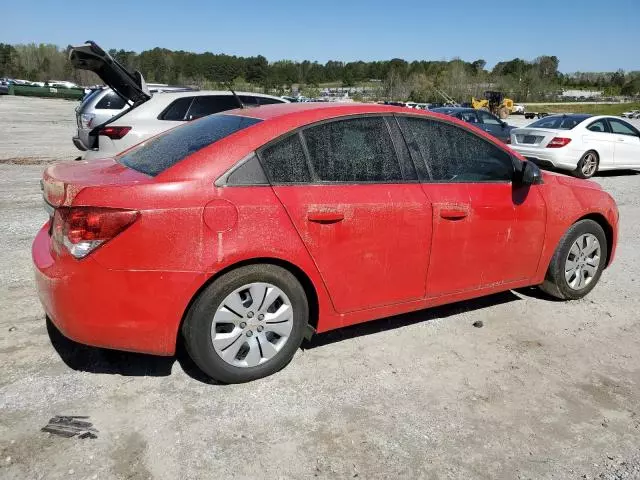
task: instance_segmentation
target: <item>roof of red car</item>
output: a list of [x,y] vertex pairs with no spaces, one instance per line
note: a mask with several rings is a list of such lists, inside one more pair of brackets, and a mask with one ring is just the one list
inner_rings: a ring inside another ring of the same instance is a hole
[[257,108],[241,109],[234,110],[228,113],[266,120],[271,119],[290,114],[308,112],[312,112],[319,113],[324,110],[331,116],[364,113],[389,112],[411,112],[405,108],[394,106],[377,104],[328,102],[304,102],[300,103],[287,103],[266,105]]

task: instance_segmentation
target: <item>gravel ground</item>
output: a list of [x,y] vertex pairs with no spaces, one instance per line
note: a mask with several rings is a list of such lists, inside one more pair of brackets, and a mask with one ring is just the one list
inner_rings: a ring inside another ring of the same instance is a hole
[[[640,337],[638,286],[640,273],[640,175],[626,172],[595,178],[617,199],[621,216],[621,233],[617,259],[588,298],[568,303],[551,301],[529,288],[352,327],[316,337],[302,349],[288,367],[276,375],[250,384],[226,386],[208,384],[182,352],[174,359],[105,351],[75,344],[48,330],[34,290],[29,249],[35,232],[45,220],[38,184],[43,166],[0,164],[0,388],[0,479],[107,478],[126,479],[225,478],[295,478],[626,479],[640,478]],[[59,438],[39,431],[54,415],[84,415],[98,431],[97,439]],[[73,129],[52,124],[65,136],[65,146]],[[16,125],[15,131],[28,131],[27,127]],[[29,147],[28,156],[40,155]],[[481,319],[483,328],[471,326]]]
[[79,156],[81,152],[72,144],[72,138],[76,132],[76,125],[74,109],[78,105],[77,101],[58,99],[37,98],[2,95],[0,99],[0,162],[7,163],[39,163],[52,161],[71,160]]

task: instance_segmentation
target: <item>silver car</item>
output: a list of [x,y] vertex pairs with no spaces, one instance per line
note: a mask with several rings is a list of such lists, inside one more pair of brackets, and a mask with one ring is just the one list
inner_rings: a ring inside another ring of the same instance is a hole
[[87,98],[77,111],[78,134],[73,140],[78,149],[86,150],[82,158],[88,160],[113,156],[151,137],[178,125],[204,116],[231,109],[255,107],[276,103],[289,103],[281,98],[252,92],[216,91],[197,91],[182,87],[179,92],[166,87],[156,88],[156,93],[152,95],[153,85],[146,84],[140,72],[131,73],[94,42],[88,42],[82,45],[70,48],[69,59],[74,68],[91,71],[97,74],[110,89],[108,93],[98,93]]
[[[133,102],[127,101],[110,87],[102,87],[94,90],[87,94],[82,100],[79,106],[75,108],[77,128],[77,133],[72,139],[73,143],[79,150],[84,151],[92,149],[94,145],[95,138],[90,135],[91,131],[97,126],[102,125],[113,117],[119,114],[131,106]],[[147,84],[150,93],[185,91],[193,91],[194,89],[186,87],[172,86],[161,84]]]

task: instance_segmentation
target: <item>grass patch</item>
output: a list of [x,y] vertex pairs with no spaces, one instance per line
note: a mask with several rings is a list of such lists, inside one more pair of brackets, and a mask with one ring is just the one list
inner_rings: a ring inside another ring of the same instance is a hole
[[526,111],[529,112],[568,113],[582,113],[598,115],[609,115],[618,116],[624,112],[636,110],[640,110],[640,102],[632,103],[597,104],[564,104],[560,103],[540,105],[539,104],[531,105],[525,105]]

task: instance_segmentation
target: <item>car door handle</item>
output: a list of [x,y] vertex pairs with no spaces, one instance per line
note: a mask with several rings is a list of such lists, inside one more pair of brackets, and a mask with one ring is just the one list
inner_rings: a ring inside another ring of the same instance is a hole
[[311,222],[323,224],[331,224],[339,222],[344,219],[344,214],[337,212],[308,212],[307,219]]
[[624,142],[626,140],[623,138],[618,138],[617,140],[620,142]]
[[449,220],[459,220],[468,217],[468,209],[461,207],[445,207],[440,209],[439,213],[441,218]]

